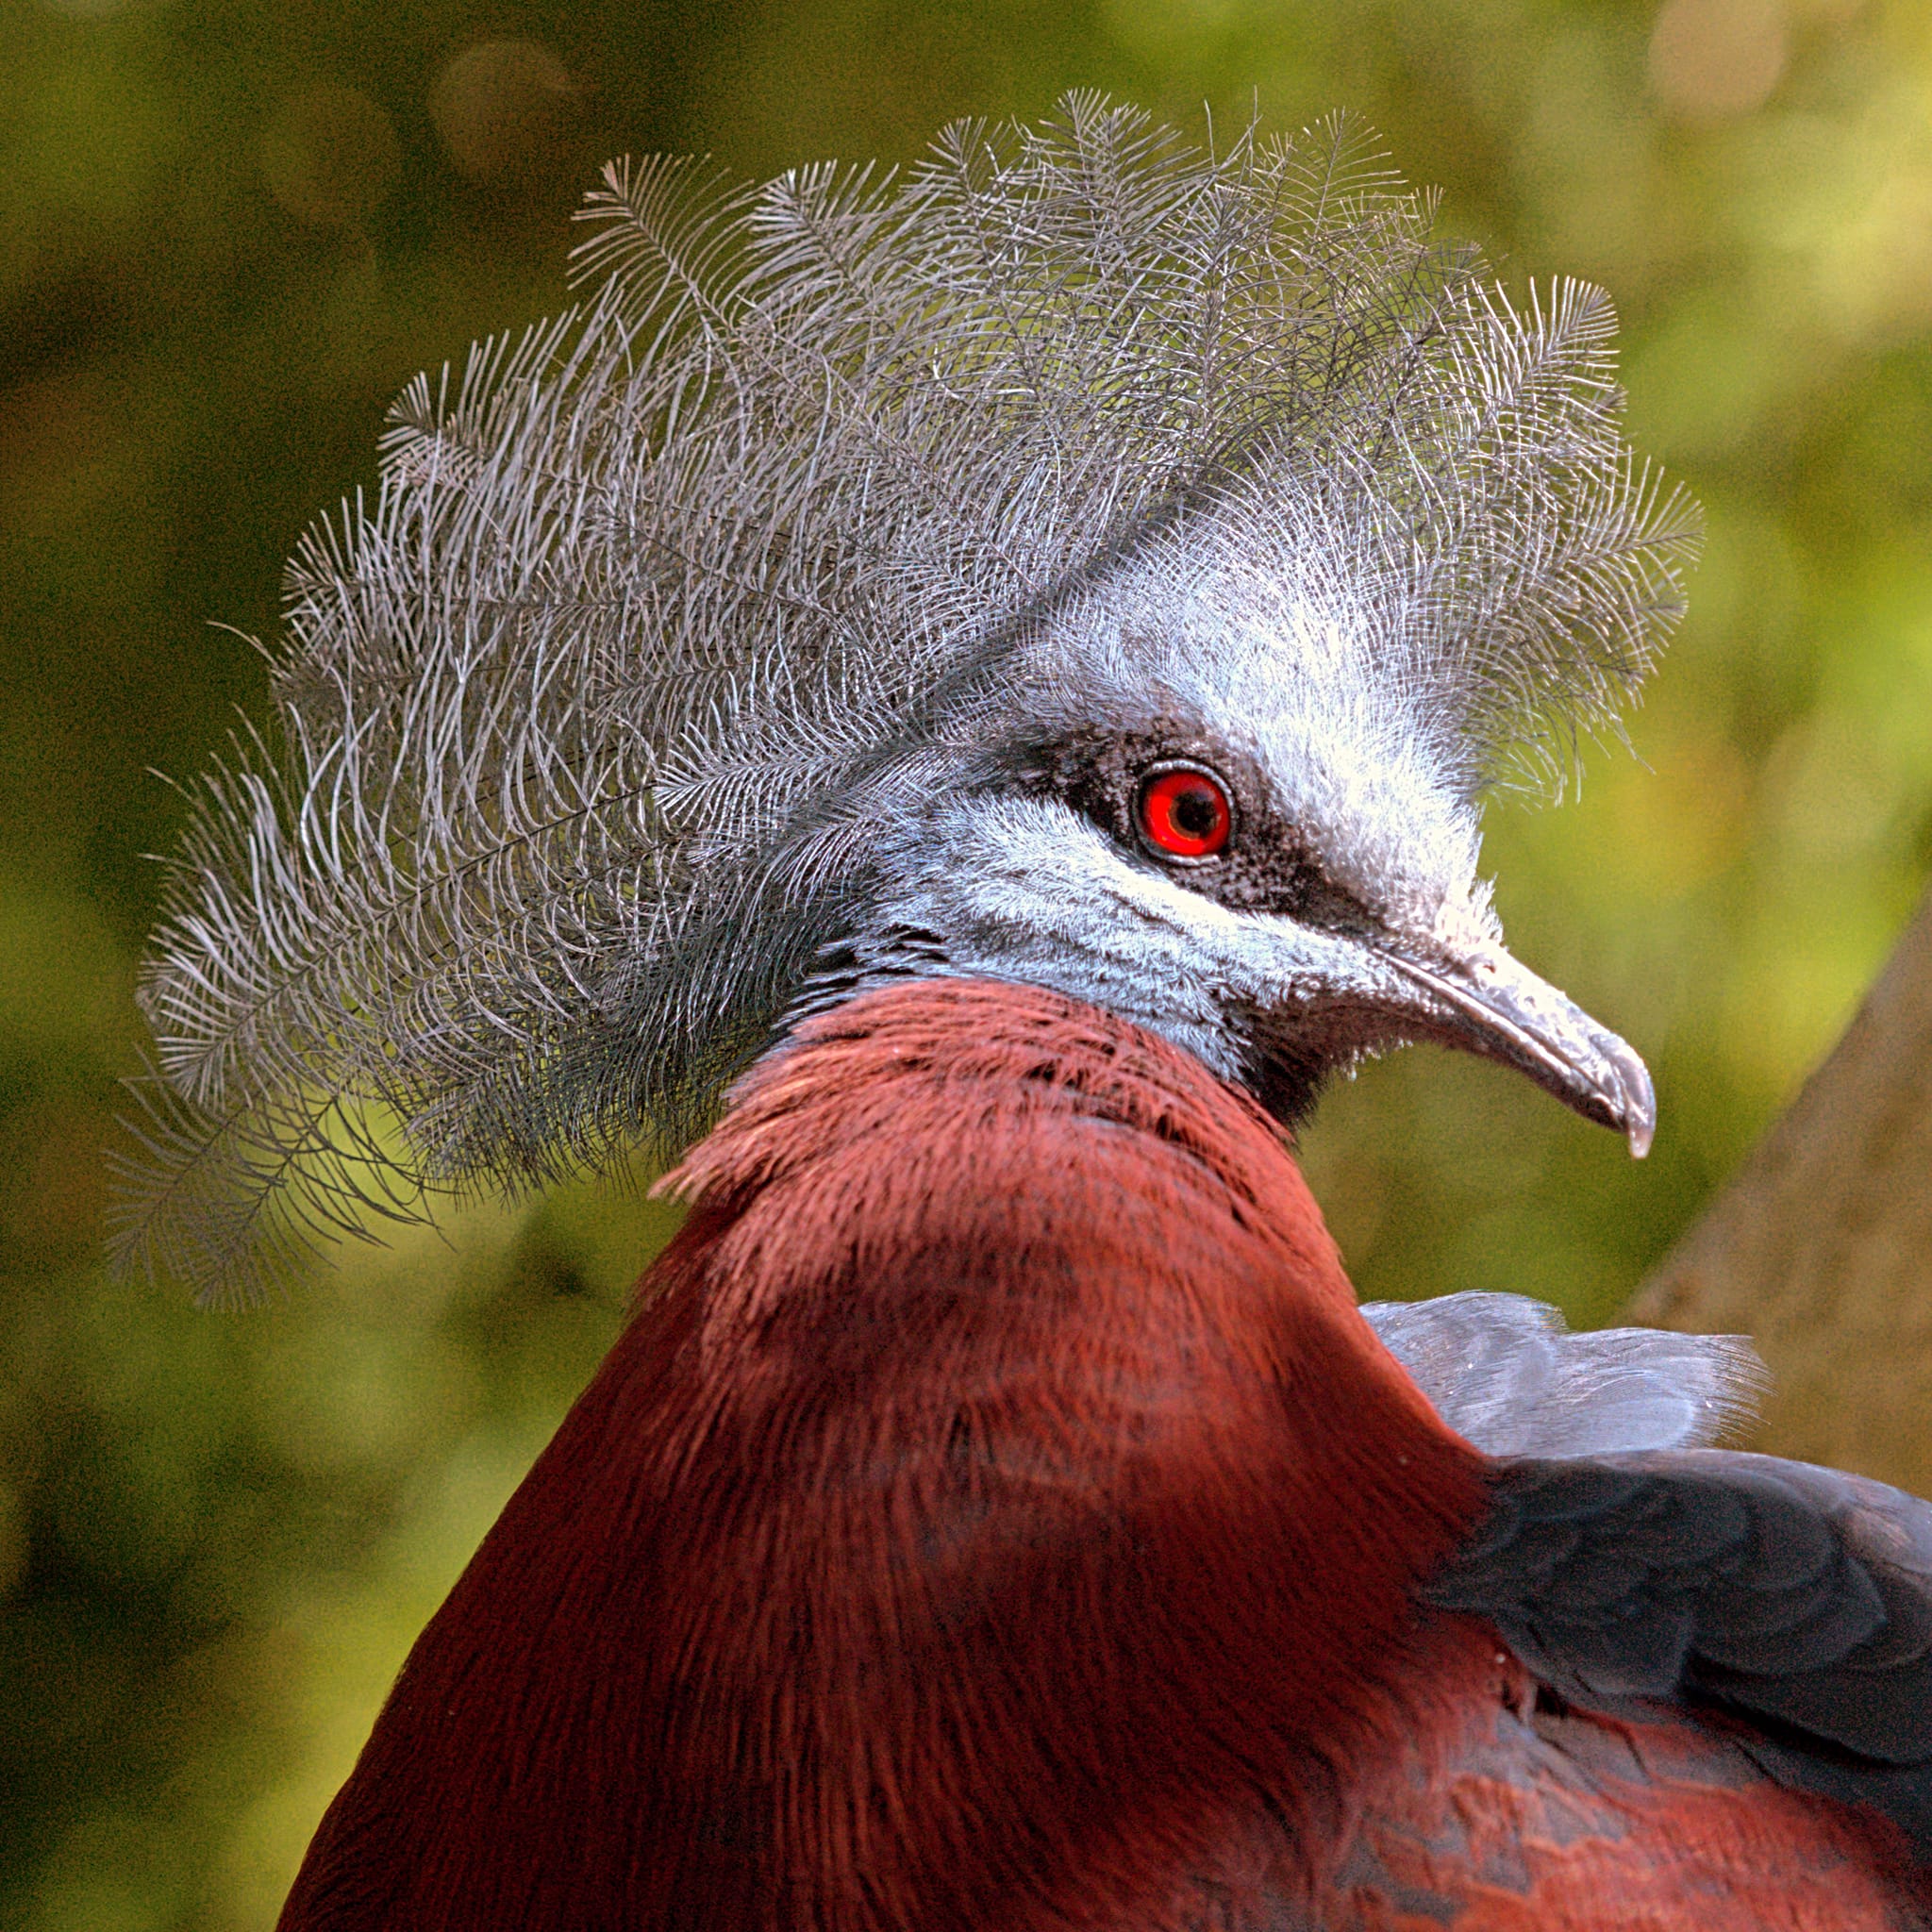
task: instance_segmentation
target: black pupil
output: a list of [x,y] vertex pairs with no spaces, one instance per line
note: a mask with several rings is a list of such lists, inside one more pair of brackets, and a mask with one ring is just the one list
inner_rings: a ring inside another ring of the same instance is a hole
[[1219,815],[1218,801],[1212,790],[1203,782],[1181,790],[1174,799],[1171,809],[1172,822],[1180,832],[1191,839],[1204,839],[1211,835],[1217,826]]

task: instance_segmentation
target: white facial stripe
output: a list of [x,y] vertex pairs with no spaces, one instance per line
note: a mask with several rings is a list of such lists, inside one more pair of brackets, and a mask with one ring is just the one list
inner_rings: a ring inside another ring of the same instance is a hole
[[1397,1001],[1407,985],[1360,944],[1276,915],[1235,911],[1190,889],[1185,881],[1123,855],[1106,835],[1057,803],[982,797],[947,806],[929,827],[935,862],[893,908],[894,918],[945,934],[954,970],[1027,979],[1106,1006],[1177,1041],[1226,1075],[1238,1073],[1244,1042],[1230,1015],[1272,1011],[1334,994]]

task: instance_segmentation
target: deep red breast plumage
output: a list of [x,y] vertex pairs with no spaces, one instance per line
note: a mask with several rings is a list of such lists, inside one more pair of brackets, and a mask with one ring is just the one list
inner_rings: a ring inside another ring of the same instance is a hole
[[1413,1593],[1485,1512],[1484,1460],[1444,1426],[1360,1319],[1336,1253],[1276,1128],[1181,1051],[1095,1010],[1033,989],[938,980],[878,991],[815,1021],[757,1070],[678,1176],[696,1205],[646,1282],[636,1317],[417,1645],[351,1780],[329,1811],[281,1921],[286,1932],[848,1932],[1460,1927],[1460,1932],[1847,1932],[1929,1924],[1894,1828],[1773,1782],[1717,1728],[1596,1718],[1556,1706],[1478,1620],[1418,1610]]

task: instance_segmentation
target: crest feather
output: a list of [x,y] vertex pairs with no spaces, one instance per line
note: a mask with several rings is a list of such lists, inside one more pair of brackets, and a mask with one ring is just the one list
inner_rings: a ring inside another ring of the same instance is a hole
[[276,741],[242,743],[199,787],[142,991],[157,1047],[120,1234],[123,1256],[226,1295],[282,1273],[313,1237],[419,1212],[440,1191],[542,1182],[646,1137],[685,1136],[783,1012],[819,946],[864,915],[869,813],[958,776],[998,730],[1006,675],[1039,626],[1121,564],[1210,520],[1280,500],[1350,530],[1448,709],[1472,785],[1563,759],[1568,732],[1610,724],[1675,614],[1695,518],[1620,441],[1606,298],[1572,283],[1514,310],[1468,252],[1433,240],[1434,202],[1405,188],[1352,122],[1210,154],[1135,110],[1077,94],[1038,128],[956,125],[906,174],[815,166],[749,189],[689,160],[613,164],[584,211],[580,309],[475,350],[461,379],[417,377],[392,409],[379,490],[309,533],[288,568],[286,638],[273,657]]

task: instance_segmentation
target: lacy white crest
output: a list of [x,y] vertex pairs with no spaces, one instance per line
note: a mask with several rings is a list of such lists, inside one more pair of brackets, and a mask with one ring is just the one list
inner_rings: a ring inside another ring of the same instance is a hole
[[534,1182],[691,1129],[783,1013],[820,946],[865,921],[874,829],[993,757],[1021,722],[1027,642],[1096,585],[1146,558],[1322,527],[1404,640],[1397,675],[1423,681],[1469,787],[1564,769],[1575,731],[1611,724],[1676,613],[1695,514],[1630,457],[1618,434],[1607,299],[1570,283],[1514,309],[1346,122],[1213,155],[1134,111],[1079,95],[1038,129],[956,125],[904,176],[817,166],[749,190],[687,161],[614,165],[586,208],[582,309],[475,351],[459,384],[420,376],[394,407],[379,493],[312,531],[290,565],[273,741],[242,744],[199,789],[142,993],[158,1045],[121,1236],[125,1257],[225,1294],[254,1288],[319,1232],[416,1212],[439,1191]]

